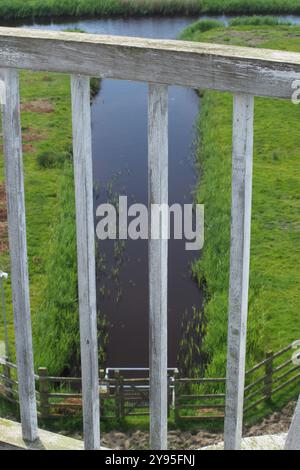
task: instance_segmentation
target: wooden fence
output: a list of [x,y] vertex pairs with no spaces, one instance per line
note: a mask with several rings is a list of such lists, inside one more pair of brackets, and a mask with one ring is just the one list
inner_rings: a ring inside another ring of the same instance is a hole
[[[300,354],[296,349],[299,345],[299,341],[295,341],[276,353],[268,352],[265,359],[246,372],[246,385],[244,391],[244,413],[246,416],[249,411],[254,409],[264,402],[270,404],[279,392],[298,381],[300,390],[300,364],[299,360]],[[224,419],[226,383],[226,378],[205,378],[187,379],[178,377],[175,382],[176,386],[175,391],[175,418],[178,420],[211,420]]]
[[[240,450],[242,431],[243,392],[244,388],[251,222],[253,138],[254,100],[256,96],[291,99],[296,81],[300,79],[300,53],[201,43],[106,36],[52,31],[39,31],[1,27],[0,32],[0,78],[2,90],[2,120],[8,212],[8,226],[11,267],[12,291],[20,397],[19,401],[23,438],[33,443],[39,436],[37,419],[36,388],[32,340],[26,233],[26,217],[24,188],[20,110],[19,70],[28,70],[64,73],[71,75],[72,121],[75,186],[78,280],[82,378],[82,394],[85,449],[100,449],[99,382],[95,270],[91,120],[90,101],[90,77],[138,81],[148,83],[148,154],[149,206],[168,203],[168,89],[170,85],[230,92],[233,96],[232,192],[229,303],[228,319],[226,411],[224,438],[226,450]],[[150,449],[167,449],[168,384],[167,377],[167,330],[168,242],[162,234],[168,233],[168,221],[166,213],[162,218],[158,237],[149,237],[149,317],[150,381]],[[154,218],[149,218],[149,233],[153,234]],[[51,378],[43,377],[44,390]]]
[[[177,371],[168,376],[168,416],[173,410],[175,422],[191,420],[203,421],[224,419],[226,378],[184,378],[179,376]],[[265,401],[269,405],[279,392],[289,386],[298,382],[300,387],[300,352],[295,349],[300,342],[294,342],[276,353],[268,352],[265,359],[246,372],[245,403],[244,413],[246,414]],[[149,378],[128,378],[115,371],[113,378],[104,378],[104,372],[100,371],[100,397],[101,419],[123,421],[128,417],[149,416]],[[39,416],[44,419],[78,415],[82,413],[81,377],[55,377],[49,376],[46,368],[39,368],[36,377],[36,394]],[[16,365],[3,358],[0,361],[0,396],[12,403],[18,403],[18,385]]]

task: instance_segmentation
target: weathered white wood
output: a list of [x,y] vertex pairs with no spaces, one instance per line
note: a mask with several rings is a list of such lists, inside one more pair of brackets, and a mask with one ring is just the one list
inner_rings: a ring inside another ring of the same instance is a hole
[[[168,233],[168,218],[164,212],[161,218],[160,232],[158,239],[149,239],[149,303],[150,325],[149,334],[150,374],[150,449],[167,449],[167,444],[167,332],[167,289],[168,279],[167,275],[168,265],[168,240],[162,236]],[[168,204],[168,88],[163,85],[149,85],[148,117],[148,154],[149,214],[153,204]],[[150,219],[149,234],[154,230],[152,216]]]
[[294,80],[300,79],[300,54],[292,52],[191,42],[167,40],[159,40],[51,31],[31,30],[1,27],[0,32],[0,67],[8,67],[61,72],[130,80],[205,88],[261,96],[270,96],[290,99],[293,91],[292,84]]
[[11,278],[16,350],[18,373],[20,409],[23,438],[29,441],[35,441],[38,437],[36,402],[32,342],[29,289],[26,231],[24,186],[23,175],[22,148],[20,117],[19,90],[18,70],[10,69],[0,71],[0,79],[4,81],[4,89],[2,86],[2,112],[4,148],[5,158],[8,220],[9,245],[11,261]]
[[76,207],[77,250],[80,329],[83,406],[83,417],[85,450],[100,449],[100,422],[99,399],[98,358],[97,331],[96,304],[95,251],[93,205],[92,145],[91,140],[90,84],[88,77],[72,76],[71,81],[72,104],[73,142]]
[[230,275],[228,335],[227,378],[225,421],[225,449],[235,450],[240,448],[242,432],[245,371],[246,341],[248,302],[251,222],[252,184],[253,138],[253,126],[254,100],[252,96],[244,95],[234,95],[233,125],[233,148],[232,171],[232,193]]
[[293,418],[288,434],[285,446],[285,450],[300,450],[300,396],[299,398],[295,412]]

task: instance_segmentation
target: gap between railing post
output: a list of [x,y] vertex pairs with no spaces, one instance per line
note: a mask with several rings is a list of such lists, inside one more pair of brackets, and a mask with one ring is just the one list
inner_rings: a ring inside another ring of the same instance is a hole
[[242,434],[245,375],[246,341],[248,306],[248,300],[250,252],[251,218],[252,188],[253,144],[253,131],[254,97],[248,95],[239,94],[234,95],[233,120],[232,183],[231,233],[230,266],[229,311],[228,325],[226,398],[224,440],[226,450],[236,450],[240,449]]
[[148,105],[148,179],[149,191],[148,195],[149,211],[149,318],[150,392],[150,449],[167,449],[167,441],[168,387],[167,368],[167,325],[168,241],[166,237],[168,233],[168,220],[164,211],[161,216],[160,230],[157,239],[152,239],[152,233],[156,228],[152,222],[151,209],[153,205],[168,205],[168,87],[164,85],[151,85],[149,86]]
[[94,230],[93,192],[92,154],[90,96],[90,78],[81,76],[71,76],[73,142],[75,187],[78,277],[81,356],[82,382],[84,441],[86,450],[100,449],[100,423],[98,349],[97,332],[96,301],[95,243]]
[[267,352],[266,357],[267,361],[265,365],[265,388],[266,402],[270,404],[272,400],[272,394],[273,374],[273,353],[274,352],[271,351]]
[[38,437],[37,413],[36,404],[33,356],[29,288],[27,250],[25,206],[22,147],[20,116],[19,77],[18,71],[14,69],[0,69],[0,78],[4,84],[3,92],[1,97],[3,131],[5,162],[8,217],[9,248],[11,260],[11,278],[16,350],[18,374],[20,410],[23,438],[29,441],[35,441]]
[[11,369],[9,365],[8,364],[9,359],[8,357],[4,357],[3,359],[5,362],[5,364],[3,364],[3,374],[5,378],[5,382],[4,384],[6,389],[7,389],[5,393],[9,399],[13,399],[13,388],[11,380]]

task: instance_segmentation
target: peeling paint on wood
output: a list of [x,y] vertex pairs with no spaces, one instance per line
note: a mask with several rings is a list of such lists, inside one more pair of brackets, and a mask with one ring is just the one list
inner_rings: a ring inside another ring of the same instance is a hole
[[85,449],[92,450],[100,448],[100,423],[99,400],[98,353],[96,308],[96,282],[95,259],[95,249],[93,207],[92,145],[91,134],[90,89],[89,78],[80,76],[72,76],[71,81],[72,105],[73,139],[74,168],[75,180],[77,247],[79,307],[82,378],[83,410],[83,418]]
[[285,450],[300,450],[300,396],[295,411],[295,412],[289,432],[287,438],[285,448]]
[[33,357],[29,289],[26,230],[22,146],[20,115],[19,84],[18,71],[13,69],[0,70],[0,76],[4,81],[4,104],[2,105],[3,129],[8,217],[9,246],[11,261],[11,277],[16,351],[19,387],[20,409],[23,437],[29,441],[35,441],[38,437]]
[[0,66],[78,74],[110,78],[185,86],[195,88],[212,89],[237,93],[245,93],[258,96],[266,96],[290,99],[293,91],[292,84],[294,80],[300,79],[300,54],[292,52],[182,41],[134,38],[77,33],[46,31],[0,27]]
[[[168,407],[167,358],[167,305],[168,277],[167,273],[168,265],[168,240],[163,238],[163,234],[168,234],[168,217],[162,213],[159,239],[149,239],[149,322],[150,326],[149,343],[150,367],[150,449],[167,449],[167,411]],[[150,211],[153,204],[168,204],[168,87],[161,85],[149,85],[148,119],[148,145],[149,149],[148,164],[149,206]],[[150,232],[157,227],[152,227],[152,221],[150,215]]]
[[224,438],[226,450],[239,450],[242,436],[245,371],[246,341],[248,306],[249,269],[250,257],[251,212],[252,194],[253,131],[254,97],[246,95],[234,95],[233,127],[232,187],[231,226],[230,284],[229,295],[228,340],[226,394],[225,421]]

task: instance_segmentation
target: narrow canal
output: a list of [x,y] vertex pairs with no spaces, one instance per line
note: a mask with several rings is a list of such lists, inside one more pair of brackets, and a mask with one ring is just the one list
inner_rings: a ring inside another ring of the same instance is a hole
[[[127,195],[129,204],[136,202],[147,204],[147,84],[113,80],[102,80],[101,88],[92,105],[92,122],[95,199],[95,207],[104,202],[115,202],[120,195]],[[129,240],[125,243],[121,242],[102,241],[98,243],[97,270],[98,308],[108,321],[107,366],[112,367],[148,367],[148,303],[147,242],[142,240],[134,241]],[[187,204],[193,202],[196,177],[194,162],[195,138],[195,124],[199,111],[199,99],[194,90],[170,86],[169,94],[169,203]],[[169,367],[175,367],[178,363],[179,346],[184,330],[182,323],[184,312],[191,316],[193,308],[202,309],[202,293],[191,277],[191,263],[200,253],[185,251],[185,240],[170,241],[169,250],[169,292],[168,296],[169,308],[168,312],[169,330]],[[23,24],[21,26],[48,29],[63,29],[79,28],[91,33],[175,39],[186,26],[197,18],[139,18],[137,19],[90,19],[75,21],[55,21],[42,24]],[[297,23],[299,18],[286,17]],[[217,17],[226,22],[227,18]]]

